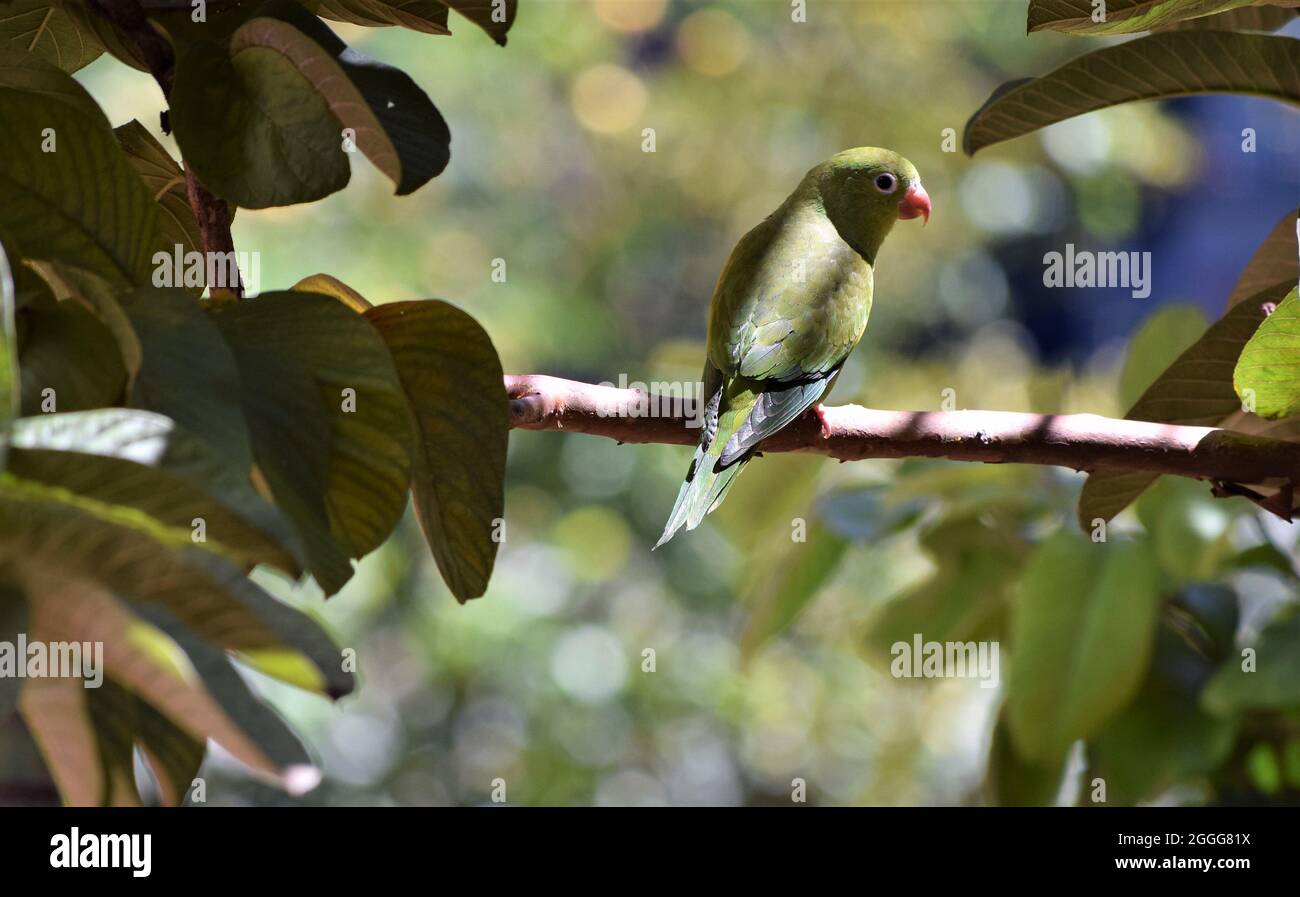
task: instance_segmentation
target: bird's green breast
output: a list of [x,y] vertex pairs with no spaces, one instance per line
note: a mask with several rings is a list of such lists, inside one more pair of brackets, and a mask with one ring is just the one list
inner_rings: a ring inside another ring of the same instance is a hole
[[737,246],[722,273],[713,299],[709,330],[709,358],[725,375],[759,379],[791,380],[838,366],[862,337],[870,311],[872,295],[872,266],[851,248],[819,210],[806,205],[786,206],[746,235]]

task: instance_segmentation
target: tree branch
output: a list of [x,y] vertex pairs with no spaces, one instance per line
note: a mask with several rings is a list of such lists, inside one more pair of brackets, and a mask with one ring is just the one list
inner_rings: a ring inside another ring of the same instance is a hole
[[[123,33],[139,50],[144,61],[166,98],[170,99],[173,83],[175,56],[171,43],[149,20],[139,0],[88,0],[91,9]],[[231,231],[231,214],[228,204],[205,188],[186,164],[184,168],[189,203],[195,214],[204,253],[232,253],[228,258],[233,259],[234,246]],[[229,265],[235,276],[235,283],[230,288],[237,295],[243,295],[242,279],[233,260]],[[204,265],[205,272],[215,268],[211,265]],[[146,0],[145,5],[156,8]]]
[[[1017,463],[1058,466],[1084,471],[1105,470],[1139,471],[1231,483],[1259,483],[1270,480],[1300,481],[1300,444],[1212,428],[1115,419],[1089,414],[1051,415],[977,410],[941,412],[871,410],[854,404],[807,412],[760,446],[762,452],[812,451],[844,461],[922,457],[993,463]],[[603,436],[629,443],[695,444],[700,433],[691,402],[648,394],[637,390],[594,385],[540,375],[506,375],[512,427],[533,430],[565,430]]]

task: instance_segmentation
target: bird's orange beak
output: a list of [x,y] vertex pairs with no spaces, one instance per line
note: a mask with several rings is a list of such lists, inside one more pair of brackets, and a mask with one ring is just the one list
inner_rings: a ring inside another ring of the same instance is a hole
[[912,184],[898,205],[898,218],[902,221],[922,216],[927,224],[931,209],[931,203],[927,193],[919,181]]

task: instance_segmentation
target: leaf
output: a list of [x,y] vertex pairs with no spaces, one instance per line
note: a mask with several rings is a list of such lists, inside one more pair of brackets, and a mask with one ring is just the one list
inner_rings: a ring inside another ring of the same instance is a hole
[[295,536],[276,512],[253,492],[245,476],[232,469],[209,448],[159,414],[125,409],[105,410],[44,415],[20,420],[14,430],[9,471],[24,479],[64,489],[83,497],[142,512],[162,524],[193,531],[195,519],[203,519],[205,536],[249,565],[265,562],[295,576],[302,574]]
[[164,414],[212,447],[222,459],[246,478],[252,465],[252,447],[240,404],[241,380],[237,362],[221,332],[197,301],[181,289],[147,289],[121,293],[117,298],[142,346],[142,363],[130,389],[130,405]]
[[1184,352],[1205,332],[1208,323],[1203,312],[1195,306],[1181,305],[1170,305],[1161,309],[1147,319],[1130,341],[1120,379],[1119,389],[1121,404],[1131,408],[1141,397],[1144,391]]
[[428,300],[385,304],[372,309],[364,315],[377,330],[390,351],[416,423],[419,450],[415,452],[412,485],[416,513],[439,568],[452,593],[462,602],[484,594],[499,545],[499,524],[504,514],[504,477],[509,418],[501,364],[488,335],[471,316],[444,301]]
[[305,277],[291,288],[297,292],[315,293],[333,297],[358,314],[364,314],[374,306],[357,292],[330,275],[321,273]]
[[810,520],[805,542],[792,542],[783,536],[782,542],[789,544],[785,550],[766,553],[757,560],[746,579],[747,611],[741,646],[743,656],[749,658],[769,639],[785,630],[818,595],[837,569],[849,545],[848,541],[835,533],[820,519]]
[[1278,710],[1294,708],[1300,704],[1300,614],[1283,613],[1264,628],[1254,646],[1254,665],[1250,671],[1244,670],[1244,653],[1229,656],[1211,679],[1202,696],[1202,704],[1209,712],[1221,715],[1256,710]]
[[[1264,318],[1263,303],[1280,298],[1289,285],[1277,284],[1234,307],[1216,322],[1147,389],[1126,415],[1124,419],[1197,426],[1217,426],[1241,410],[1241,403],[1232,387],[1228,371],[1235,366],[1239,353]],[[1091,530],[1093,519],[1109,520],[1125,508],[1160,477],[1146,472],[1096,471],[1090,474],[1081,493],[1078,509],[1078,522],[1085,531]]]
[[[77,110],[70,102],[51,102],[42,96],[9,88],[0,88],[0,132],[6,135],[0,146],[0,186],[7,199],[0,207],[0,237],[15,258],[62,262],[89,270],[117,284],[145,281],[150,269],[148,252],[157,235],[158,213],[146,189],[124,159],[105,123]],[[55,140],[55,152],[41,151],[48,138]]]
[[171,254],[176,245],[180,245],[183,252],[203,252],[203,246],[198,224],[189,202],[184,173],[163,146],[136,119],[113,130],[129,162],[146,186],[158,205],[160,216],[160,232],[156,247]]
[[405,509],[411,476],[412,433],[407,401],[393,360],[378,333],[363,318],[328,296],[288,291],[263,294],[256,299],[212,308],[213,318],[232,349],[240,370],[242,402],[257,465],[269,484],[277,504],[296,525],[305,543],[310,568],[328,595],[336,592],[352,574],[347,557],[359,558],[380,545],[396,525]]
[[[1284,27],[1300,14],[1300,9],[1281,8],[1274,6],[1246,6],[1211,15],[1185,20],[1153,30],[1197,30],[1204,29],[1217,30],[1274,32]],[[1268,2],[1268,0],[1253,0],[1253,2]]]
[[1257,0],[1106,0],[1101,22],[1095,20],[1098,8],[1094,0],[1029,0],[1027,31],[1031,33],[1046,30],[1095,35],[1125,34],[1150,30],[1252,5]]
[[19,315],[25,333],[18,357],[21,375],[23,412],[30,415],[53,411],[78,411],[120,404],[125,393],[127,374],[117,341],[111,331],[92,313],[75,301],[46,301],[25,307]]
[[256,209],[316,200],[343,188],[351,177],[338,126],[326,101],[288,58],[273,50],[257,46],[228,55],[222,47],[196,42],[179,47],[169,119],[184,159],[208,189],[238,206]]
[[[442,116],[424,91],[406,73],[352,50],[320,20],[293,2],[275,2],[263,8],[263,14],[274,18],[253,20],[232,39],[232,50],[241,44],[270,46],[294,58],[303,70],[311,66],[313,85],[325,95],[341,126],[355,130],[355,144],[395,185],[398,196],[410,193],[444,171],[450,157],[450,132]],[[326,58],[337,64],[338,78]]]
[[442,171],[448,162],[450,137],[446,123],[428,98],[406,74],[350,50],[322,22],[294,3],[271,4],[232,34],[228,52],[204,42],[181,43],[172,98],[172,124],[183,155],[206,186],[239,206],[258,208],[316,200],[344,187],[350,176],[345,144],[356,146],[396,184],[398,194],[408,194]]
[[64,71],[33,53],[11,48],[0,47],[0,87],[11,88],[40,96],[49,101],[63,104],[108,128],[109,122],[97,103],[81,84]]
[[12,0],[0,7],[0,47],[15,48],[30,52],[69,73],[75,72],[91,63],[105,51],[92,33],[79,29],[74,21],[57,3],[50,0]]
[[1007,703],[1008,720],[1017,750],[1030,760],[1044,762],[1063,756],[1075,740],[1092,736],[1133,697],[1147,668],[1160,604],[1159,574],[1147,545],[1137,542],[1093,543],[1064,530],[1043,543],[1030,560],[1024,574],[1012,629],[1013,653]]
[[513,24],[517,13],[517,0],[440,0],[447,6],[468,19],[488,33],[498,45],[505,46],[507,42],[507,33]]
[[[1116,715],[1087,745],[1091,771],[1107,780],[1108,800],[1129,805],[1154,798],[1170,788],[1212,773],[1228,758],[1236,739],[1240,721],[1235,717],[1219,718],[1208,714],[1199,707],[1199,696],[1223,653],[1232,649],[1231,630],[1225,642],[1215,642],[1187,610],[1170,608],[1160,623],[1150,670],[1133,702]],[[1236,618],[1236,596],[1230,589],[1219,588],[1214,601]]]
[[[196,545],[189,527],[173,526],[133,507],[104,500],[114,484],[100,484],[100,492],[85,494],[0,472],[0,543],[5,547],[7,563],[3,573],[23,580],[55,573],[63,578],[94,583],[139,607],[156,606],[166,610],[204,639],[234,652],[300,687],[337,697],[352,689],[352,676],[340,669],[339,653],[322,630],[307,617],[273,599],[248,579],[214,540]],[[138,476],[132,478],[133,489],[144,490],[154,482]],[[174,486],[162,478],[157,491],[163,494]]]
[[963,141],[964,151],[970,155],[988,146],[1026,134],[1069,118],[1131,101],[1207,93],[1240,93],[1274,98],[1293,105],[1300,105],[1300,41],[1282,36],[1212,31],[1180,31],[1154,34],[1086,54],[1037,79],[1010,82],[999,87],[967,123]]
[[961,642],[997,637],[1003,628],[1010,594],[1030,549],[1011,520],[986,506],[981,510],[952,514],[923,533],[921,545],[938,567],[933,575],[913,588],[887,602],[871,620],[867,639],[868,651],[879,657],[888,657],[894,643],[911,642],[914,635],[921,632],[926,641]]
[[1285,417],[1300,411],[1300,298],[1294,286],[1272,313],[1265,318],[1242,350],[1234,371],[1233,380],[1236,392],[1249,406],[1252,398],[1254,413],[1269,420]]
[[448,8],[438,0],[399,0],[393,3],[382,0],[323,0],[317,11],[320,16],[332,20],[370,27],[394,25],[429,34],[447,35],[451,33],[447,26]]
[[1227,302],[1227,307],[1231,308],[1270,286],[1286,281],[1300,281],[1300,249],[1297,244],[1297,235],[1300,230],[1300,209],[1286,214],[1260,245],[1242,272]]
[[[286,786],[293,763],[276,762],[265,747],[251,738],[207,689],[204,677],[191,658],[167,634],[132,612],[109,593],[86,582],[43,578],[34,580],[26,592],[32,616],[31,638],[44,642],[90,642],[102,647],[102,673],[173,720],[179,728],[197,741],[214,740],[248,766]],[[131,779],[130,752],[133,738],[130,727],[123,727],[113,740],[126,751],[124,778]],[[19,700],[25,717],[35,730],[35,720],[48,719],[54,711],[48,708],[34,718],[24,696]],[[69,763],[64,770],[65,777],[87,778],[87,771]],[[77,713],[76,702],[70,701],[64,712]],[[106,803],[121,803],[111,794],[102,799]],[[38,736],[48,758],[50,745]],[[96,730],[103,736],[104,723],[97,720]],[[102,736],[98,740],[101,754],[107,746]],[[217,651],[218,661],[226,664]]]
[[11,268],[4,247],[0,244],[0,468],[4,467],[9,435],[13,420],[18,416],[21,399],[21,380],[18,365],[15,312],[15,291]]
[[1028,760],[1018,753],[1004,713],[999,718],[993,732],[988,769],[987,784],[998,806],[1020,807],[1025,806],[1053,806],[1060,791],[1066,764],[1066,756],[1040,763]]

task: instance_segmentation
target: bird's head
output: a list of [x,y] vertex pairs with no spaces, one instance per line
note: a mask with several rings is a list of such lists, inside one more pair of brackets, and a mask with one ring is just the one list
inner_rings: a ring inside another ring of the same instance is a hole
[[810,170],[807,181],[816,191],[826,214],[846,241],[870,260],[874,260],[875,252],[895,221],[923,217],[927,223],[932,206],[916,169],[907,159],[892,151],[873,147],[859,147],[841,152]]

